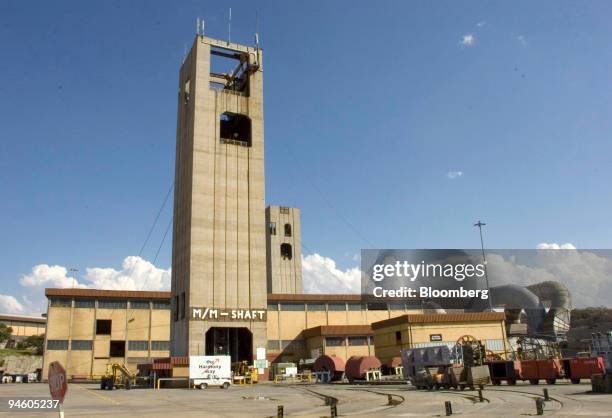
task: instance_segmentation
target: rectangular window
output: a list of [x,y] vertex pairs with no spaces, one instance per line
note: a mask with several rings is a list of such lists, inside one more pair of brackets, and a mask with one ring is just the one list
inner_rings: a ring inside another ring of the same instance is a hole
[[99,300],[98,303],[98,308],[101,309],[126,309],[127,307],[127,301],[125,300],[114,300],[111,299],[107,300]]
[[169,309],[171,308],[170,303],[169,301],[153,301],[153,309]]
[[191,94],[190,87],[190,81],[189,79],[185,82],[183,92],[184,100],[184,104],[188,104],[188,103],[190,99],[190,92]]
[[220,133],[221,143],[239,145],[250,147],[251,145],[251,119],[246,115],[229,112],[226,112],[220,115],[219,124],[220,122]]
[[47,340],[47,349],[50,350],[67,350],[68,348],[68,340]]
[[303,303],[294,303],[288,302],[290,303],[281,303],[280,306],[280,310],[283,311],[304,311],[305,309],[305,304]]
[[94,308],[95,306],[95,300],[91,299],[75,299],[75,308]]
[[284,243],[280,245],[280,251],[281,259],[286,259],[291,260],[292,258],[292,248],[291,244],[285,243]]
[[401,331],[396,331],[395,333],[395,337],[396,343],[397,343],[401,344],[402,340],[402,336]]
[[269,227],[269,234],[272,235],[276,235],[276,222],[269,222],[268,229]]
[[348,339],[348,345],[351,346],[367,346],[368,344],[368,337],[366,336],[349,336]]
[[226,48],[215,46],[211,46],[210,51],[210,88],[241,96],[249,96],[250,69],[255,68],[251,66],[258,63],[246,53]]
[[174,321],[178,321],[179,317],[179,296],[177,295],[175,295],[174,300],[174,310],[173,314],[174,318]]
[[68,298],[51,298],[50,301],[50,306],[55,307],[71,307],[72,305],[72,299]]
[[149,309],[150,305],[150,302],[148,301],[130,301],[130,305],[131,309],[141,309],[145,310]]
[[129,341],[128,344],[128,349],[132,351],[144,351],[148,350],[149,345],[149,341]]
[[364,306],[362,304],[358,303],[348,303],[348,310],[351,311],[359,311],[364,310]]
[[331,311],[346,311],[346,304],[344,303],[328,303],[328,310]]
[[282,340],[280,341],[281,349],[284,350],[293,350],[291,351],[299,350],[303,349],[304,345],[303,341],[301,340]]
[[111,333],[112,325],[112,321],[110,320],[96,320],[96,335],[110,335]]
[[308,303],[308,311],[325,311],[325,303]]
[[111,341],[110,344],[110,357],[125,357],[125,341]]
[[405,310],[405,303],[398,303],[394,302],[396,303],[389,303],[389,308],[390,310],[403,311]]
[[279,212],[282,214],[288,214],[290,213],[290,209],[291,208],[287,207],[280,206],[279,208]]
[[486,340],[484,341],[486,348],[487,349],[493,351],[504,351],[504,344],[503,340],[499,339],[495,339],[497,340]]
[[92,341],[90,340],[72,340],[71,343],[71,348],[72,350],[91,351],[92,349]]
[[170,342],[168,341],[151,341],[151,350],[154,351],[169,351],[170,349]]
[[343,337],[325,337],[326,346],[331,347],[345,346],[344,345],[345,338]]
[[185,292],[183,292],[181,293],[180,302],[180,315],[181,319],[184,319],[185,317],[186,306],[185,305]]
[[387,303],[373,302],[367,304],[367,309],[371,311],[376,311],[387,310]]
[[278,309],[278,303],[268,303],[267,305],[267,309],[270,311],[277,311]]
[[277,340],[268,340],[267,349],[273,351],[279,351],[280,349],[279,341]]

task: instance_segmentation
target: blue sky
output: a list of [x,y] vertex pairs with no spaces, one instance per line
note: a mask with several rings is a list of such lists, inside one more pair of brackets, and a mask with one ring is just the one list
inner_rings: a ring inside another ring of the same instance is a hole
[[[0,168],[1,294],[18,296],[23,289],[18,280],[40,264],[74,267],[85,273],[87,267],[120,269],[126,256],[137,255],[173,178],[177,75],[184,48],[192,42],[197,15],[206,19],[206,35],[226,39],[228,7],[232,7],[232,41],[252,43],[258,9],[265,70],[266,203],[301,207],[304,253],[315,252],[334,260],[341,271],[357,266],[354,256],[363,247],[412,248],[474,248],[480,244],[474,221],[484,219],[486,245],[493,248],[533,248],[541,242],[570,242],[579,248],[612,248],[610,231],[612,156],[612,94],[611,3],[602,1],[444,2],[233,2],[71,1],[53,2],[3,1],[0,5]],[[171,214],[168,204],[142,256],[152,262]],[[166,239],[156,263],[162,270],[170,267],[171,238]]]

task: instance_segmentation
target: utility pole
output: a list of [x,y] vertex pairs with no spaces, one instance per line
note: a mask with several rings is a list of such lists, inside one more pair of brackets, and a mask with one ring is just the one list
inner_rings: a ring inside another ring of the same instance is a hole
[[[78,272],[78,269],[74,268],[70,268],[69,271],[69,273],[74,273],[74,276],[76,276]],[[72,288],[74,289],[76,285],[76,277],[73,277],[72,284]]]
[[487,225],[479,220],[478,221],[478,222],[474,224],[474,226],[479,228],[482,255],[486,282],[487,290],[489,290],[488,301],[489,306],[489,310],[492,311],[493,310],[492,305],[488,278],[487,269],[487,263],[484,249],[484,245],[482,231],[482,227]]

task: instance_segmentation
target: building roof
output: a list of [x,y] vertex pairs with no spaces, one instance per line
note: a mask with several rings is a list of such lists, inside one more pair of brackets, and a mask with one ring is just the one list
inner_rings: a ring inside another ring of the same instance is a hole
[[267,298],[268,302],[323,302],[361,302],[363,297],[359,294],[276,294],[268,293]]
[[63,297],[82,297],[105,298],[118,298],[141,299],[164,299],[169,300],[171,295],[170,292],[160,291],[137,291],[115,290],[85,289],[77,289],[45,288],[45,295],[48,297],[54,296]]
[[459,322],[486,321],[501,321],[505,319],[505,312],[468,312],[466,313],[442,314],[409,314],[403,315],[393,318],[372,323],[372,329],[376,330],[391,326],[406,324],[425,323],[436,323]]
[[366,335],[373,335],[372,327],[369,325],[328,325],[326,326],[319,326],[310,328],[303,330],[302,334],[304,338],[309,338],[317,336],[336,336],[357,335],[361,336]]
[[28,322],[41,324],[45,324],[46,322],[46,318],[33,316],[10,315],[0,314],[0,321],[13,321]]

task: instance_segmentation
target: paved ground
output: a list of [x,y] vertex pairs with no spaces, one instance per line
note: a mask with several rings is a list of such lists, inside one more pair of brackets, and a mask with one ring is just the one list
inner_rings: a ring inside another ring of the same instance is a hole
[[[430,417],[445,416],[444,401],[452,401],[453,415],[484,417],[530,416],[536,414],[535,399],[542,396],[542,388],[547,388],[552,399],[545,403],[545,415],[559,417],[612,417],[612,394],[590,394],[590,384],[584,383],[579,385],[565,384],[532,386],[527,384],[512,386],[487,386],[483,392],[484,402],[479,402],[477,391],[440,391],[436,392],[418,391],[407,385],[370,385],[366,386],[348,385],[320,385],[310,384],[298,385],[262,383],[251,386],[233,386],[227,390],[212,388],[206,390],[172,389],[143,389],[104,391],[94,384],[71,384],[64,403],[65,417],[168,417],[276,417],[278,405],[283,405],[285,416],[316,417],[330,416],[330,406],[326,404],[326,397],[336,398],[339,416],[382,417]],[[7,408],[7,399],[35,398],[39,399],[48,398],[48,386],[44,384],[1,384],[0,389],[0,417],[57,417],[59,412],[29,411],[15,412]]]

